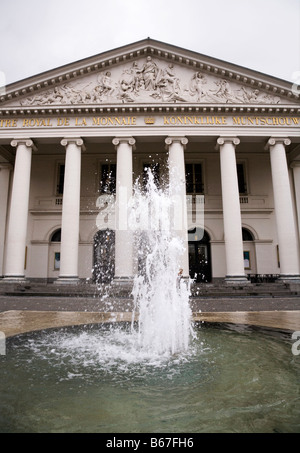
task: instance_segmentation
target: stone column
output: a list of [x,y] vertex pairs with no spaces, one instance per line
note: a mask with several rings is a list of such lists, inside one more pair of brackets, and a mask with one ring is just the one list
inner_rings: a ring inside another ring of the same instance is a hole
[[300,161],[293,161],[290,166],[291,166],[293,172],[293,176],[295,195],[296,211],[298,227],[298,237],[300,240]]
[[169,167],[169,183],[170,197],[174,198],[175,210],[175,223],[174,227],[178,235],[182,240],[185,247],[185,250],[179,267],[183,269],[183,277],[187,278],[189,274],[188,236],[187,210],[186,197],[186,187],[185,168],[184,151],[189,139],[185,137],[174,137],[170,136],[165,139],[166,147],[169,153],[169,157],[168,161]]
[[4,268],[3,264],[4,256],[4,248],[6,227],[7,217],[7,210],[9,185],[10,177],[10,173],[12,169],[12,165],[8,163],[0,163],[0,195],[1,193],[0,202],[0,279],[3,275]]
[[32,150],[36,149],[31,139],[16,139],[11,142],[11,146],[16,147],[16,154],[10,208],[7,234],[6,247],[5,281],[25,280],[24,266],[27,230],[29,201],[30,179],[31,170]]
[[61,141],[61,145],[66,147],[65,169],[62,214],[61,249],[60,274],[57,283],[78,283],[78,260],[79,238],[80,202],[81,163],[81,151],[84,150],[84,144],[82,138],[66,138]]
[[220,149],[221,179],[222,189],[223,216],[225,243],[226,265],[227,271],[225,281],[228,283],[247,283],[248,281],[245,275],[244,269],[243,248],[242,231],[238,184],[236,163],[235,146],[239,144],[240,140],[236,137],[219,137],[216,142]]
[[289,175],[288,171],[285,147],[292,142],[287,138],[275,138],[271,137],[268,141],[267,146],[270,151],[271,168],[273,188],[275,213],[279,248],[281,279],[286,280],[299,279],[299,264],[295,226],[293,207]]
[[113,139],[113,143],[115,146],[117,153],[116,195],[116,220],[115,243],[115,281],[128,281],[133,278],[133,232],[128,227],[128,201],[132,195],[133,181],[133,173],[132,154],[136,140],[132,137],[119,137]]

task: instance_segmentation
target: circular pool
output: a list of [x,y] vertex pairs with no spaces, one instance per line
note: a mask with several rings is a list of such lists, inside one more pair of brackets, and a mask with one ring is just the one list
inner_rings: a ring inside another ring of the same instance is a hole
[[293,355],[291,334],[239,325],[211,324],[196,324],[195,335],[187,351],[173,355],[167,354],[160,355],[139,346],[136,332],[132,330],[129,323],[120,323],[52,329],[7,338],[6,356],[0,356],[1,373],[0,378],[0,432],[51,432],[140,433],[188,433],[241,432],[245,433],[278,432],[300,432],[300,356]]

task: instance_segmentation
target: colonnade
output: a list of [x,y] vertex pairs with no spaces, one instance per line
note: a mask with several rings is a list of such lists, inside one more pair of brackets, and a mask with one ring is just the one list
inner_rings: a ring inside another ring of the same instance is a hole
[[[0,251],[0,275],[4,273],[4,281],[15,281],[25,278],[24,269],[28,216],[31,163],[32,153],[37,150],[31,138],[12,140],[11,145],[16,148],[16,157],[12,185],[5,244],[6,263],[3,269],[5,219],[7,214],[7,205],[10,165],[0,164],[0,180],[1,196]],[[236,165],[236,147],[241,141],[236,137],[218,137],[217,144],[220,154],[221,179],[226,261],[226,281],[239,284],[247,282],[244,269],[241,216]],[[270,154],[277,231],[280,254],[281,278],[292,279],[299,277],[298,241],[295,225],[293,205],[285,147],[291,143],[287,137],[271,137],[267,144]],[[64,138],[60,144],[66,148],[64,189],[63,196],[60,276],[56,282],[67,283],[78,282],[78,260],[80,204],[81,154],[85,149],[83,139],[77,138]],[[116,217],[117,223],[115,249],[115,276],[117,280],[127,280],[133,278],[133,242],[130,231],[126,227],[127,203],[132,193],[132,165],[135,142],[134,137],[119,137],[112,139],[117,155],[116,198]],[[180,235],[187,244],[187,221],[184,150],[189,140],[183,136],[170,136],[165,139],[165,143],[169,157],[170,195],[181,199],[184,215]],[[187,247],[181,265],[184,271],[184,275],[188,276],[188,252]],[[295,167],[294,172],[299,181],[296,196],[300,201],[300,167]]]

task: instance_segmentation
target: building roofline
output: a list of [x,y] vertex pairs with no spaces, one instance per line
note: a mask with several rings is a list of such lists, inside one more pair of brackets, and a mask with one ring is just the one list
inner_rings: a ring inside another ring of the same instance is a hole
[[131,62],[139,58],[151,55],[156,58],[161,58],[182,65],[192,68],[196,71],[219,76],[223,78],[241,83],[252,88],[258,88],[270,93],[285,97],[290,100],[292,100],[298,104],[299,98],[299,94],[293,90],[293,83],[241,66],[180,47],[160,41],[148,38],[88,57],[41,73],[10,84],[5,87],[4,93],[0,97],[0,105],[17,98],[24,96],[30,96],[44,89],[48,89],[92,73],[108,70],[114,66],[119,64]]
[[35,84],[35,79],[40,79],[52,73],[61,72],[63,73],[73,67],[81,66],[98,59],[104,59],[110,55],[111,57],[140,47],[149,46],[160,48],[165,51],[169,51],[173,50],[174,53],[183,54],[185,59],[189,55],[195,59],[200,59],[208,63],[222,67],[224,64],[228,70],[229,69],[238,72],[244,72],[251,73],[253,78],[254,76],[271,79],[276,83],[286,84],[290,86],[292,82],[243,66],[191,50],[148,37],[138,41],[111,49],[106,51],[65,64],[19,80],[6,85],[6,89],[10,91],[16,89],[19,85],[23,85],[30,82]]

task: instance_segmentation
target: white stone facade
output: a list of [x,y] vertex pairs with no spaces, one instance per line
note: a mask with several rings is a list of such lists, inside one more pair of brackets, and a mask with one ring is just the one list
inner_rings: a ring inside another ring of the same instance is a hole
[[[189,51],[148,39],[31,78],[8,86],[0,99],[0,275],[4,281],[17,281],[24,278],[72,283],[93,278],[93,267],[108,267],[116,280],[130,280],[138,269],[137,252],[131,229],[124,227],[127,203],[131,196],[136,178],[143,177],[145,166],[155,166],[159,182],[170,180],[178,212],[182,211],[182,227],[180,233],[186,244],[186,252],[181,264],[185,275],[197,272],[199,281],[225,280],[230,283],[245,283],[250,275],[279,276],[284,279],[299,278],[300,172],[300,102],[298,92],[287,82]],[[105,255],[101,240],[110,242],[109,253]],[[112,178],[106,181],[109,189],[103,190],[104,177],[109,174]],[[206,232],[201,239],[201,227]]]

